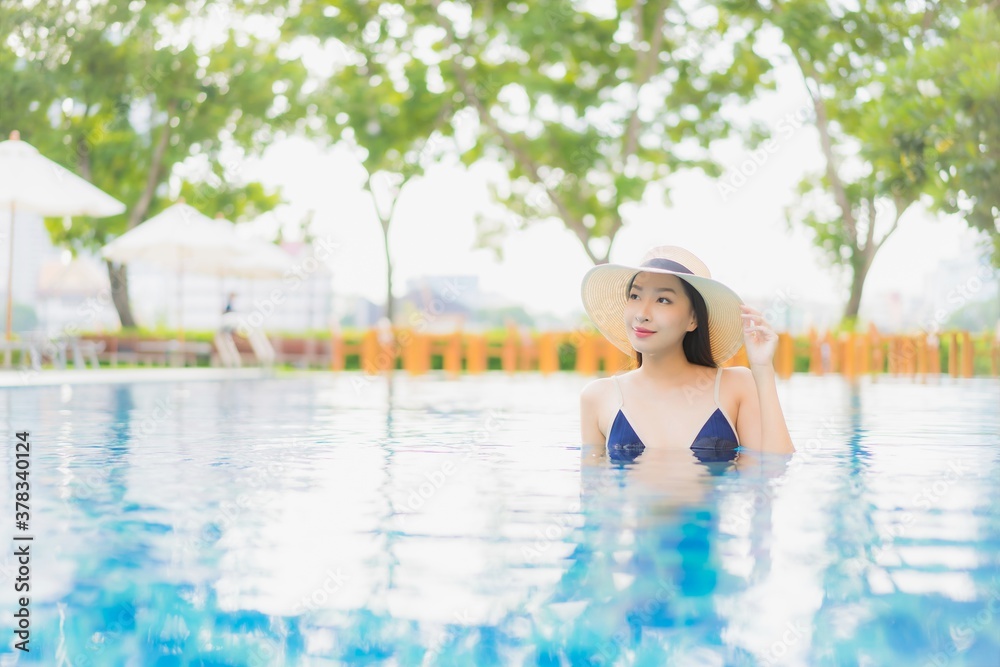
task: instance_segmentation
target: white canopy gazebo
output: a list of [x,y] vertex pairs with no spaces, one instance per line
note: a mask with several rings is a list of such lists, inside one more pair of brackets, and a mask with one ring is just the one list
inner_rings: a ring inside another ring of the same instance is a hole
[[212,219],[183,202],[176,203],[103,247],[102,254],[105,258],[122,263],[143,262],[178,273],[178,327],[180,340],[184,339],[182,285],[184,272],[205,273],[217,275],[228,262],[243,255],[240,239],[236,236],[232,223],[222,219]]
[[9,256],[6,313],[6,340],[11,341],[12,325],[13,266],[16,220],[16,211],[27,211],[47,217],[69,217],[74,216],[109,217],[125,212],[126,206],[89,182],[42,155],[30,144],[20,140],[19,133],[13,131],[9,140],[0,142],[0,208],[10,210]]

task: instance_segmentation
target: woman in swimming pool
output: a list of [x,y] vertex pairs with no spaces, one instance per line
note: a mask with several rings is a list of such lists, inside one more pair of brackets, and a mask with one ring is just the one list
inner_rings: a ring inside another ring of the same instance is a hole
[[[738,449],[778,453],[795,452],[778,399],[772,362],[779,338],[758,310],[746,306],[734,291],[711,278],[707,266],[689,251],[672,245],[651,248],[636,267],[607,264],[593,267],[583,278],[582,296],[585,309],[600,332],[626,354],[635,353],[638,369],[590,382],[581,392],[581,427],[584,463],[593,463],[606,455],[612,460],[632,461],[641,454],[676,457],[692,453],[702,462],[733,461]],[[750,367],[721,368],[745,344]]]

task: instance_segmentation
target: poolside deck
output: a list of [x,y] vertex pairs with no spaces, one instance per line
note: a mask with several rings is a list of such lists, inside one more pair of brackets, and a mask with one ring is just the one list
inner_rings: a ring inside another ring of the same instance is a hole
[[274,377],[274,372],[258,367],[234,369],[220,368],[178,368],[72,369],[61,370],[53,369],[46,369],[39,371],[29,369],[9,370],[0,370],[0,388],[7,388],[31,386],[46,386],[68,384],[87,384],[182,381],[244,380]]

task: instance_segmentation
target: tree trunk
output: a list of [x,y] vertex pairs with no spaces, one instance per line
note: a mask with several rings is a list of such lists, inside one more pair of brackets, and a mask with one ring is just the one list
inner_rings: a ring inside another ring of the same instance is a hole
[[111,289],[111,294],[113,303],[118,313],[122,327],[135,327],[136,323],[130,307],[128,292],[128,282],[126,269],[126,265],[118,265],[106,260]]
[[388,237],[389,225],[388,221],[382,221],[382,227],[386,262],[387,278],[386,315],[391,324],[394,320],[394,305],[392,277],[392,263],[389,250],[389,239]]
[[[171,136],[171,120],[177,108],[177,100],[172,100],[166,105],[167,117],[154,150],[145,188],[136,204],[131,208],[127,222],[126,232],[136,227],[145,217],[152,203],[156,188],[162,180],[163,163]],[[114,268],[108,262],[108,268],[112,291],[112,299],[119,315],[122,327],[136,327],[135,319],[131,311],[128,290],[127,265],[119,265]]]
[[392,262],[389,247],[389,229],[402,188],[406,185],[408,178],[404,176],[389,204],[388,212],[384,213],[380,210],[372,179],[372,174],[369,170],[366,188],[372,196],[373,203],[383,234],[384,250],[386,261],[387,288],[386,305],[386,316],[392,324],[394,315],[394,300],[392,290]]
[[842,319],[845,320],[849,318],[856,319],[858,314],[865,280],[869,271],[872,261],[872,257],[867,252],[861,251],[862,255],[860,262],[851,262],[852,278],[850,296],[845,308]]

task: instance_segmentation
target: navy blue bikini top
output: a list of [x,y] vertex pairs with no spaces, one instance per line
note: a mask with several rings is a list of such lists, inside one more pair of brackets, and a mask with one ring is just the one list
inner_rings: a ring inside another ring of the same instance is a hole
[[[715,386],[715,400],[717,408],[708,419],[695,438],[690,448],[699,461],[707,463],[732,461],[736,457],[739,444],[738,437],[719,406],[719,387],[722,370],[719,366]],[[624,414],[620,407],[609,430],[606,446],[610,461],[629,462],[633,461],[644,451],[645,447]],[[613,376],[620,395],[621,390],[617,377]]]

